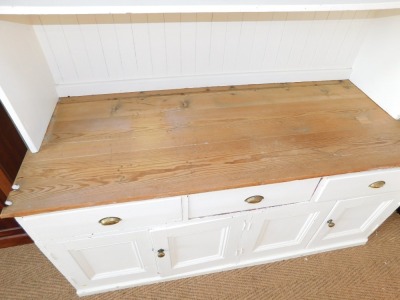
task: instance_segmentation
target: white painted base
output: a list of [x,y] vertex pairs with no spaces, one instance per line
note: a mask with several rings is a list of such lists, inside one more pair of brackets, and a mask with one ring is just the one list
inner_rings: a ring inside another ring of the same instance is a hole
[[296,82],[312,81],[335,80],[344,80],[349,78],[351,73],[351,69],[323,69],[321,70],[296,70],[280,71],[260,72],[238,73],[203,75],[156,78],[135,79],[114,81],[104,81],[88,82],[65,84],[57,85],[56,88],[59,97],[90,95],[142,91],[205,87],[235,85],[273,83]]
[[335,250],[351,247],[365,245],[368,239],[362,239],[346,243],[335,244],[319,248],[307,249],[302,249],[304,250],[294,252],[288,255],[277,256],[260,260],[252,261],[244,261],[234,265],[230,264],[223,267],[217,267],[190,272],[182,274],[165,277],[155,277],[148,279],[132,282],[132,281],[98,287],[94,288],[80,289],[76,290],[79,296],[85,296],[128,288],[162,282],[186,278],[196,276],[214,273],[258,265],[262,264],[275,262],[320,253]]

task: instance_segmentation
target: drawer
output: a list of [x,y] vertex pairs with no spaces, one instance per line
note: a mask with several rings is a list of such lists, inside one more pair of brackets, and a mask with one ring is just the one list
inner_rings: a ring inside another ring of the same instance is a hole
[[[188,214],[189,218],[194,218],[234,212],[242,211],[294,203],[309,201],[321,178],[310,179],[258,186],[234,189],[218,191],[189,195],[188,206]],[[244,200],[254,196],[262,196],[257,198],[253,198],[253,200],[259,200],[263,198],[260,203],[249,203]]]
[[396,191],[400,191],[400,168],[389,169],[338,175],[323,178],[313,198],[313,201],[326,201],[341,200],[369,196]]
[[[28,233],[34,241],[49,239],[60,239],[68,237],[73,237],[93,235],[123,231],[163,224],[182,220],[181,196],[168,198],[140,201],[76,209],[16,218],[17,220]],[[121,219],[117,224],[102,225],[99,221],[103,219],[103,223],[109,222],[113,223],[114,219],[104,219],[108,217],[115,217]]]

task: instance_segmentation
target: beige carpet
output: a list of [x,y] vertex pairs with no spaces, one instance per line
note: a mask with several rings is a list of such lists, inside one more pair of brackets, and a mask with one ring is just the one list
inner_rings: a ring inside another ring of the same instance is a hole
[[[367,245],[275,263],[186,279],[157,284],[80,298],[85,300],[100,299],[319,299],[400,299],[400,215],[394,214],[371,236]],[[47,260],[34,245],[27,245],[0,250],[0,299],[78,299],[73,288],[69,284]]]

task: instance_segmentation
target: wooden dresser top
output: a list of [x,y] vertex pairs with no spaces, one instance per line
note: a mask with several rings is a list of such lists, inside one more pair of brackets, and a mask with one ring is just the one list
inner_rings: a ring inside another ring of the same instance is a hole
[[400,123],[389,116],[349,81],[329,81],[305,83],[260,85],[105,95],[61,99],[57,107],[40,151],[35,154],[28,153],[16,179],[21,188],[11,193],[9,198],[14,204],[3,210],[2,217],[22,216],[53,211],[130,201],[142,200],[287,181],[345,173],[400,166]]

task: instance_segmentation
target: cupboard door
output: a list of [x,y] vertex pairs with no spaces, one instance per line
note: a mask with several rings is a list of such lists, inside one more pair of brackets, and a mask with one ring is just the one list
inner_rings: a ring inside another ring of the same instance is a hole
[[374,196],[338,201],[331,212],[321,226],[316,235],[309,244],[308,248],[320,248],[336,246],[339,247],[349,244],[366,242],[368,237],[390,214],[394,212],[399,205],[400,201],[399,195],[393,194],[383,194]]
[[242,254],[240,258],[240,263],[244,263],[255,261],[264,261],[274,260],[278,258],[293,255],[306,248],[308,243],[330,211],[334,204],[332,203],[305,203],[303,204],[296,204],[270,208],[253,213],[251,220],[243,234],[242,245]]
[[243,217],[225,217],[221,218],[191,222],[182,225],[151,231],[155,253],[160,274],[164,276],[190,272],[193,271],[199,272],[206,269],[220,268],[222,266],[235,265],[237,261],[237,249],[243,228],[244,222]]
[[157,271],[149,236],[147,231],[135,232],[98,237],[72,240],[60,242],[55,242],[51,241],[37,244],[41,249],[56,266],[59,270],[77,289],[103,286],[109,284],[117,284],[121,285],[133,281],[140,281],[147,278],[157,276]]

